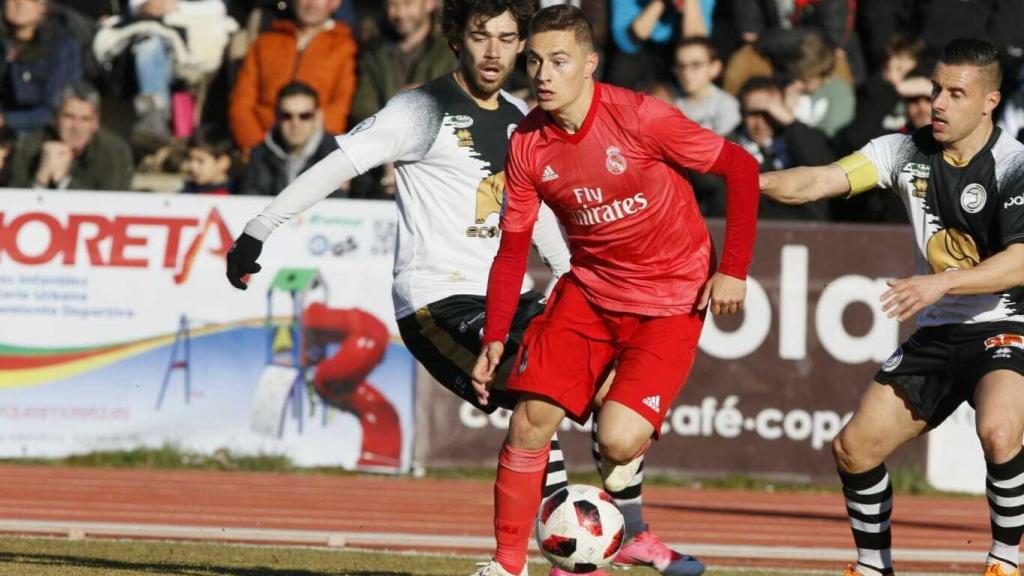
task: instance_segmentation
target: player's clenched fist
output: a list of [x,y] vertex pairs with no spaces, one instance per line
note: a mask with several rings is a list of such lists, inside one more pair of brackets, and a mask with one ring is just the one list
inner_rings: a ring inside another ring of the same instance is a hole
[[256,261],[261,253],[263,242],[243,232],[236,240],[227,254],[227,278],[234,287],[243,290],[247,290],[247,285],[244,279],[247,275],[259,272],[262,268]]
[[488,387],[493,380],[495,371],[500,363],[504,350],[504,344],[500,342],[495,341],[487,344],[482,350],[477,360],[472,373],[472,383],[478,399],[479,403],[483,406],[487,405],[489,396]]

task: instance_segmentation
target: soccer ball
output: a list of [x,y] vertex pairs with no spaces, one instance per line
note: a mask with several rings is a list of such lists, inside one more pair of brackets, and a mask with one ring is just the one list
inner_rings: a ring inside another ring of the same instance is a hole
[[556,567],[572,572],[589,572],[608,565],[618,552],[624,538],[624,519],[610,496],[604,491],[593,486],[576,484],[562,488],[544,501],[536,519],[535,533],[538,545],[545,557]]

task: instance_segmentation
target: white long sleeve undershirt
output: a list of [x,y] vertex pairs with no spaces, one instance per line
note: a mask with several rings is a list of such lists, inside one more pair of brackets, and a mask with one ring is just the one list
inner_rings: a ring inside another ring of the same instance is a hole
[[[290,184],[257,216],[247,223],[244,232],[263,243],[277,227],[293,218],[331,194],[343,183],[363,173],[358,169],[345,152],[339,149],[320,160],[304,172]],[[556,218],[547,205],[542,205],[533,237],[533,242],[542,258],[555,276],[560,276],[569,270],[570,255]]]
[[264,210],[261,214],[249,221],[245,228],[245,233],[264,243],[274,229],[327,197],[343,183],[361,174],[346,154],[341,150],[335,150],[302,173],[277,196]]

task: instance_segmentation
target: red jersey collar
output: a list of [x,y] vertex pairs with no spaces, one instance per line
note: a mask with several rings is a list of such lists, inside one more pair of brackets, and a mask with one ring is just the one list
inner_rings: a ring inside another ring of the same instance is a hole
[[574,133],[569,133],[562,128],[552,119],[550,114],[546,114],[548,123],[559,137],[571,144],[577,144],[584,138],[593,123],[600,105],[602,86],[600,82],[595,81],[592,99],[588,112],[580,128]]

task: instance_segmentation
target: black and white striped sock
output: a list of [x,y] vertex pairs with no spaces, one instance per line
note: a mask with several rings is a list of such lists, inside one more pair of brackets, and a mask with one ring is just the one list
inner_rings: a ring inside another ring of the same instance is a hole
[[552,438],[550,445],[550,450],[545,475],[545,483],[542,493],[542,498],[547,498],[562,488],[568,485],[568,480],[564,460],[564,456],[556,433]]
[[[643,461],[641,462],[637,473],[629,484],[622,490],[618,492],[607,491],[623,515],[625,524],[625,540],[628,540],[634,536],[646,530],[646,525],[642,512]],[[592,453],[596,468],[600,472],[602,459],[600,453],[597,437],[598,424],[596,411],[593,416],[591,429]]]
[[1019,559],[1019,548],[1024,528],[1024,449],[1007,462],[1000,464],[986,463],[987,467],[986,489],[990,511],[991,529],[993,540],[992,547],[988,555],[987,564],[999,563],[1004,572],[1013,572],[1017,570]]
[[875,468],[862,473],[854,474],[839,470],[848,514],[858,555],[856,570],[865,576],[880,576],[884,574],[892,574],[890,518],[893,504],[891,483],[884,463]]

